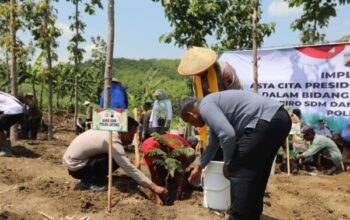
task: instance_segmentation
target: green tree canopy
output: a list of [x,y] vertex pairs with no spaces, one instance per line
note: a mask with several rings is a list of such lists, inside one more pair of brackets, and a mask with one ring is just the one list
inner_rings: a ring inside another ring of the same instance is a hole
[[293,0],[286,0],[290,7],[302,7],[303,11],[302,15],[293,22],[292,21],[291,27],[294,31],[297,30],[301,31],[300,37],[301,43],[309,43],[324,42],[325,38],[325,34],[320,31],[329,25],[329,21],[331,17],[336,17],[337,13],[336,12],[336,8],[338,5],[342,5],[350,3],[350,0],[315,0],[311,1]]
[[[252,33],[252,16],[254,0],[241,1],[237,0],[224,1],[210,0],[152,0],[152,1],[161,3],[165,11],[165,15],[174,29],[169,34],[164,34],[160,37],[160,41],[167,43],[173,42],[180,47],[185,46],[208,46],[206,38],[209,36],[215,36],[217,43],[211,46],[218,49],[245,49],[252,48],[252,43],[251,39]],[[270,36],[276,26],[273,22],[268,24],[258,24],[257,32],[258,46],[261,45],[265,36]],[[258,17],[258,22],[261,16],[261,10],[259,10]]]

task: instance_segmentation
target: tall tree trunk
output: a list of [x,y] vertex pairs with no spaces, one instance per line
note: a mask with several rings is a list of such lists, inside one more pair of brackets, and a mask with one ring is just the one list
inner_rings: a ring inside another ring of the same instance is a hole
[[[315,19],[314,20],[312,31],[311,39],[311,43],[315,43],[316,39],[317,24],[317,20]],[[314,14],[315,18],[319,17],[318,16],[319,6],[318,8],[319,4],[319,1],[317,0],[317,3],[314,9]]]
[[77,130],[76,123],[78,116],[79,111],[78,104],[78,69],[75,74],[76,74],[75,77],[74,89],[75,93],[74,106],[74,123],[73,125],[75,129],[75,131]]
[[[18,89],[17,88],[17,75],[16,70],[17,60],[16,49],[17,51],[16,38],[16,24],[15,26],[16,20],[16,0],[11,0],[11,4],[10,23],[11,45],[11,93],[13,96],[17,96]],[[16,140],[18,136],[17,133],[17,125],[15,125],[11,127],[10,138],[10,140]]]
[[[53,107],[52,103],[53,97],[53,78],[50,74],[48,77],[48,139],[52,139],[53,137]],[[48,55],[47,61],[48,63],[49,72],[51,75],[52,70],[53,69],[49,67],[53,64],[51,64],[51,56]]]
[[[75,92],[75,88],[71,90],[69,98],[69,102],[71,105]],[[75,82],[75,81],[74,80],[74,82]]]
[[[105,82],[104,91],[104,108],[109,108],[110,106],[111,81],[112,77],[112,63],[113,59],[114,37],[114,0],[109,0],[108,3],[108,37],[107,42],[106,65],[104,77]],[[111,203],[111,198],[112,176],[112,148],[110,143],[109,148],[108,171],[108,202],[107,211],[110,211]],[[112,142],[112,132],[109,132],[109,142]]]
[[97,103],[99,103],[99,98],[104,87],[104,79],[103,81],[105,68],[105,63],[100,67],[101,69],[100,73],[99,71],[99,76],[98,76],[100,80],[99,79],[99,84],[96,90],[97,99]]
[[37,94],[35,86],[35,77],[33,76],[31,80],[32,89],[34,98],[36,103],[38,103]]
[[[48,139],[52,139],[53,137],[53,113],[52,109],[53,89],[53,76],[51,75],[52,73],[52,63],[51,50],[50,43],[47,39],[45,47],[46,51],[46,56],[48,68],[48,73],[49,71],[48,78]],[[45,30],[48,31],[48,17],[50,12],[48,11],[47,10],[44,19],[44,22]],[[45,3],[47,5],[47,9],[49,8],[49,0],[46,0]]]
[[44,87],[44,83],[42,80],[41,84],[40,99],[39,106],[41,110],[43,106],[43,99]]
[[[53,137],[53,103],[52,105],[53,99],[53,78],[50,74],[48,77],[48,139],[52,139]],[[47,61],[48,63],[49,72],[51,75],[52,69],[51,67],[50,69],[51,61],[51,56],[48,55]]]
[[253,86],[254,92],[258,92],[258,68],[257,64],[258,60],[257,55],[257,17],[259,6],[259,0],[256,0],[254,4],[253,11],[253,18],[252,24],[253,22],[252,29],[252,38],[253,56],[253,79],[254,83]]
[[59,108],[60,93],[60,92],[58,89],[56,92],[56,110],[54,111],[58,112]]
[[[74,127],[76,132],[77,132],[77,128],[76,123],[78,117],[79,109],[81,108],[78,108],[78,83],[79,78],[78,77],[80,69],[79,67],[78,48],[78,40],[76,37],[74,52],[74,57],[75,71],[74,86],[75,96],[74,115]],[[78,23],[79,15],[79,1],[77,0],[75,2],[75,26],[76,36],[78,36],[79,32],[79,27]]]
[[11,73],[9,61],[10,62],[8,47],[7,49],[6,47],[5,51],[6,67],[6,80],[8,84],[6,85],[6,89],[4,90],[8,93],[11,93],[11,89],[9,85],[12,83],[10,83],[11,81]]
[[112,64],[113,58],[114,38],[114,0],[109,0],[108,3],[108,31],[107,48],[105,70],[104,78],[105,82],[104,89],[104,108],[108,108],[110,105],[111,82],[112,78]]

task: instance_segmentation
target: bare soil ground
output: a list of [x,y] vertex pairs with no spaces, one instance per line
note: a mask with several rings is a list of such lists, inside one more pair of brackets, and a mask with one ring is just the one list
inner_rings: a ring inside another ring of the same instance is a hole
[[[70,177],[61,163],[62,155],[70,142],[75,136],[74,131],[68,128],[72,121],[64,117],[55,118],[59,125],[55,130],[55,140],[46,141],[44,135],[40,134],[38,140],[20,140],[12,143],[13,157],[0,157],[0,219],[51,219],[101,219],[162,219],[201,220],[224,219],[228,217],[202,207],[202,192],[194,191],[190,199],[178,201],[172,206],[157,206],[152,203],[150,191],[139,186],[121,170],[116,171],[113,178],[112,203],[112,210],[111,214],[106,214],[107,198],[107,192],[73,191],[73,187],[78,181]],[[312,219],[316,220],[331,219],[350,219],[350,173],[343,173],[336,176],[310,176],[306,173],[298,176],[288,176],[284,174],[278,174],[271,177],[269,182],[267,191],[264,201],[264,214],[261,219]],[[147,170],[143,165],[142,170],[147,174]]]

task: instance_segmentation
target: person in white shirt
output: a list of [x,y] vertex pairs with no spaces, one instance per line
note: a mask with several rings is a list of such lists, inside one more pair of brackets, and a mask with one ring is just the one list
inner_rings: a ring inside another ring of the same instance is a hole
[[[74,178],[81,181],[74,188],[74,190],[82,190],[103,191],[107,190],[108,174],[108,142],[109,137],[107,132],[90,129],[77,136],[70,144],[63,156],[63,164],[67,169],[69,174]],[[131,163],[126,154],[123,146],[130,145],[137,130],[138,124],[133,118],[128,117],[128,132],[113,132],[112,137],[112,155],[113,159],[112,166],[113,171],[119,168],[123,169],[126,174],[137,182],[138,184],[151,190],[155,193],[161,196],[166,196],[167,192],[167,189],[158,185],[153,182]]]
[[332,138],[332,134],[329,128],[327,128],[326,123],[326,121],[322,119],[320,120],[319,121],[319,128],[317,129],[315,129],[315,133],[320,135],[325,136],[329,138]]
[[162,89],[157,89],[155,93],[154,94],[155,99],[156,97],[155,103],[154,101],[152,112],[150,117],[149,126],[151,128],[151,132],[156,132],[162,134],[166,133],[168,131],[173,114],[172,110],[172,106],[171,102],[168,97],[167,94],[166,90]]
[[9,145],[7,139],[9,136],[9,130],[11,126],[23,120],[23,104],[15,97],[11,95],[4,92],[0,91],[0,156],[2,156],[10,153]]

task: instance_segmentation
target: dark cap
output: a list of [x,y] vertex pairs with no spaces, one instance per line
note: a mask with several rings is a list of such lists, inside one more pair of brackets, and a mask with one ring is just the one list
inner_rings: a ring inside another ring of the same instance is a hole
[[182,117],[186,112],[187,111],[192,107],[197,100],[196,98],[188,96],[185,96],[181,98],[179,105],[180,112],[178,113],[180,113],[180,117]]
[[308,126],[304,126],[301,131],[302,134],[310,133],[314,133],[314,129],[313,128]]

